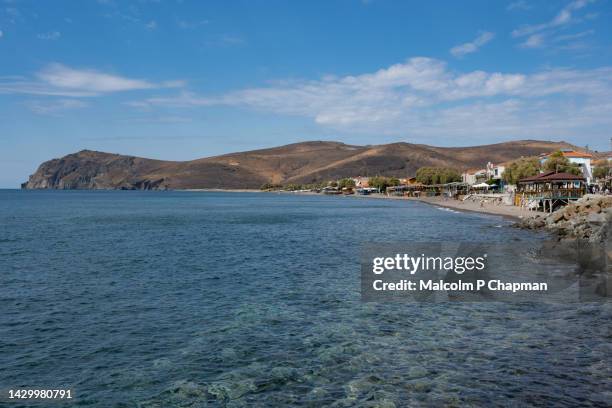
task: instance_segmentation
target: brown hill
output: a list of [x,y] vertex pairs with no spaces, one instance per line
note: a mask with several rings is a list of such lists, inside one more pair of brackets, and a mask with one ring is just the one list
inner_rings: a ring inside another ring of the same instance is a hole
[[383,145],[356,146],[335,142],[318,141],[298,143],[274,148],[235,153],[183,162],[157,160],[85,150],[43,163],[22,187],[28,189],[143,189],[258,188],[265,183],[309,183],[359,175],[366,176],[381,175],[403,177],[414,175],[417,169],[424,166],[445,166],[463,170],[469,168],[482,167],[489,161],[496,163],[504,162],[524,156],[530,156],[565,148],[580,149],[568,143],[530,140],[525,140],[478,146],[447,148],[401,142]]

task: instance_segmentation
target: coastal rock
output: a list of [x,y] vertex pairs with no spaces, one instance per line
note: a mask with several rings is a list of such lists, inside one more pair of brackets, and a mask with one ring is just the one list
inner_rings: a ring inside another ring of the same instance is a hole
[[612,196],[590,195],[585,195],[584,197],[571,204],[556,211],[551,214],[538,214],[532,217],[527,217],[516,224],[517,227],[521,228],[538,230],[545,229],[557,235],[559,239],[566,240],[583,239],[592,242],[607,242],[612,239]]
[[[568,213],[567,215],[564,211],[563,212],[559,211],[552,214],[551,215],[549,218],[550,219],[550,223],[556,223],[560,221],[565,218],[567,221],[568,219],[569,221],[570,217]],[[566,214],[567,216],[567,218],[566,218]]]
[[603,213],[592,213],[590,214],[589,214],[586,221],[591,224],[601,225],[607,222],[608,221],[608,217]]

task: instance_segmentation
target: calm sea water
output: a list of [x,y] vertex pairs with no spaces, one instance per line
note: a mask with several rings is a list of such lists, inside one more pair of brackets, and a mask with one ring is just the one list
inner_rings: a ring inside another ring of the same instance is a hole
[[[77,398],[64,406],[141,407],[264,406],[520,406],[607,406],[612,400],[612,310],[609,304],[519,304],[497,303],[395,304],[361,303],[358,253],[363,242],[422,240],[486,240],[492,242],[537,241],[532,233],[509,228],[503,218],[445,211],[418,203],[404,201],[245,193],[20,191],[0,190],[0,393],[10,388],[71,388]],[[28,406],[4,400],[0,406]]]

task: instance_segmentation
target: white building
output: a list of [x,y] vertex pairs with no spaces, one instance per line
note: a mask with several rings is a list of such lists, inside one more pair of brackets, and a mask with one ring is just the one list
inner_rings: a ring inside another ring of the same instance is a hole
[[360,176],[352,178],[352,179],[355,183],[355,187],[358,188],[365,188],[369,187],[369,177],[365,177]]
[[474,170],[468,170],[462,174],[462,182],[472,185],[488,181],[488,180],[493,179],[497,180],[501,179],[505,170],[505,165],[495,165],[491,162],[487,162],[486,168]]
[[488,161],[486,171],[487,171],[487,175],[489,179],[501,179],[505,170],[505,166],[503,165],[495,165]]
[[[591,154],[587,153],[579,152],[571,150],[561,150],[561,152],[569,161],[571,163],[579,165],[582,171],[584,177],[586,178],[587,184],[591,183],[593,178],[591,161],[593,157]],[[543,164],[550,155],[550,154],[541,156],[541,161]]]

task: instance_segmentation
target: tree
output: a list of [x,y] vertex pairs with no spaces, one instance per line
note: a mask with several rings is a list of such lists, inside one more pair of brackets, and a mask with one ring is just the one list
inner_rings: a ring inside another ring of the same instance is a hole
[[388,181],[388,185],[391,186],[397,186],[401,184],[399,179],[395,177],[391,177],[387,179]]
[[549,155],[547,159],[544,164],[544,169],[548,171],[554,171],[558,173],[564,172],[577,175],[581,175],[582,173],[580,166],[574,163],[570,163],[569,159],[563,155],[563,154],[560,150]]
[[347,188],[351,189],[355,187],[355,185],[356,185],[354,180],[350,178],[344,178],[338,181],[338,186],[341,190],[343,188]]
[[598,161],[594,163],[593,175],[595,179],[603,179],[610,175],[612,175],[612,163],[607,160],[603,159]]
[[314,190],[321,189],[328,186],[328,182],[324,181],[318,181],[320,182],[315,182],[302,186],[306,189],[312,189]]
[[260,189],[265,191],[268,190],[277,190],[281,188],[282,188],[282,186],[278,184],[266,183],[260,187]]
[[416,173],[416,177],[417,181],[421,183],[426,185],[437,184],[444,184],[452,182],[461,181],[461,175],[455,170],[451,168],[437,167],[423,167],[418,169]]
[[489,185],[495,185],[500,186],[499,179],[490,178],[485,182]]
[[369,178],[369,186],[377,189],[382,192],[386,191],[386,188],[390,186],[396,186],[400,184],[399,178],[391,177],[390,178],[386,177],[377,176]]
[[537,175],[540,171],[541,167],[540,160],[536,157],[528,157],[515,160],[506,167],[502,176],[505,182],[509,184],[515,184],[521,179]]

